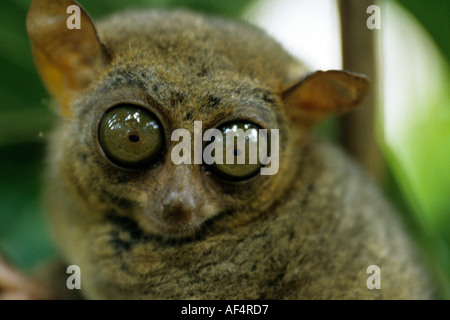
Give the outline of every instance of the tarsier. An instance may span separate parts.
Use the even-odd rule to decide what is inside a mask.
[[[433,289],[397,216],[375,185],[341,150],[314,137],[311,131],[326,116],[355,109],[370,88],[366,77],[345,71],[310,72],[262,30],[245,23],[178,10],[170,11],[149,10],[119,13],[95,23],[82,8],[80,29],[68,29],[67,24],[67,7],[78,3],[68,0],[33,0],[27,19],[27,26],[37,68],[46,87],[58,103],[61,118],[49,141],[46,198],[49,220],[64,266],[78,265],[82,275],[81,297],[91,299],[425,299],[433,297]],[[202,133],[213,127],[224,133],[235,128],[278,130],[279,169],[274,175],[260,175],[261,162],[238,164],[175,164],[170,154],[177,143],[171,140],[172,132],[180,128],[188,129],[193,136],[194,121],[202,121]],[[367,287],[368,266],[377,265],[381,271],[381,289],[371,289]],[[64,293],[64,273],[48,278]],[[50,282],[42,282],[42,291],[51,292]]]

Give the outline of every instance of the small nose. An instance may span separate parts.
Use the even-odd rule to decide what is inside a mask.
[[[182,190],[178,191],[173,191],[169,193],[167,197],[162,201],[163,209],[161,213],[161,218],[166,222],[174,226],[179,225],[185,225],[190,223],[192,219],[195,214],[195,202],[193,196],[186,190]]]

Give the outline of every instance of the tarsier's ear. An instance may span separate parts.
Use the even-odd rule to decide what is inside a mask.
[[[101,69],[110,60],[110,55],[106,47],[100,39],[91,18],[87,13],[76,1],[68,0],[33,0],[27,16],[27,29],[31,42],[36,65],[41,77],[49,92],[59,100],[62,114],[66,116],[71,115],[68,106],[72,97],[78,92],[88,87]],[[71,20],[79,18],[79,25],[72,29]]]
[[[308,126],[314,125],[328,115],[335,113],[342,113],[353,109],[358,106],[362,99],[369,90],[370,84],[366,77],[345,71],[340,71],[333,70],[329,71],[318,71],[307,76],[293,85],[283,92],[282,98],[287,108],[288,115],[293,120]]]

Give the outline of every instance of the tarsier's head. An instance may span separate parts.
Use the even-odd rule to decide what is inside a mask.
[[[27,26],[38,70],[46,86],[59,105],[62,121],[52,140],[50,170],[55,188],[53,210],[62,217],[53,218],[58,222],[67,221],[76,230],[78,222],[91,226],[105,222],[135,224],[147,234],[165,237],[185,237],[202,233],[209,223],[223,219],[222,228],[236,228],[250,221],[273,206],[287,190],[298,169],[302,138],[309,129],[328,114],[350,110],[356,106],[368,89],[368,81],[363,77],[343,71],[306,73],[303,67],[264,32],[247,24],[178,11],[130,12],[113,16],[95,26],[88,14],[72,0],[34,0],[29,12]],[[267,142],[269,161],[264,162],[259,154],[252,163],[248,154],[250,141]],[[223,163],[205,163],[206,148],[214,141],[224,144],[224,149],[209,149],[209,154],[216,158],[223,151]],[[230,149],[225,146],[228,132],[236,132],[244,143]],[[226,164],[227,153],[238,159],[239,155],[245,154],[243,164]],[[206,140],[205,133],[210,129],[216,129],[214,139]],[[261,168],[271,169],[273,174],[263,175]],[[267,140],[258,130],[267,129]],[[274,140],[274,129],[278,130],[279,137]],[[242,133],[247,130],[251,133],[242,138]]]

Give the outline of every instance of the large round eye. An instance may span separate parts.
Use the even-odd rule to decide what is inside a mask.
[[[216,144],[213,153],[221,146],[223,153],[222,159],[218,158],[213,154],[216,160],[210,167],[212,172],[223,179],[234,181],[240,181],[248,179],[257,174],[262,166],[260,159],[260,153],[265,156],[267,155],[268,146],[267,143],[268,140],[266,135],[260,135],[259,131],[260,127],[252,123],[242,122],[233,122],[221,126],[218,130],[222,133],[221,137],[215,137],[211,144]],[[260,150],[261,147],[265,150]]]
[[[101,121],[99,128],[99,139],[101,147],[108,158],[114,163],[119,166],[127,168],[137,168],[142,167],[155,161],[161,154],[164,142],[164,136],[162,127],[156,116],[147,110],[138,106],[126,104],[120,104],[106,112]]]

